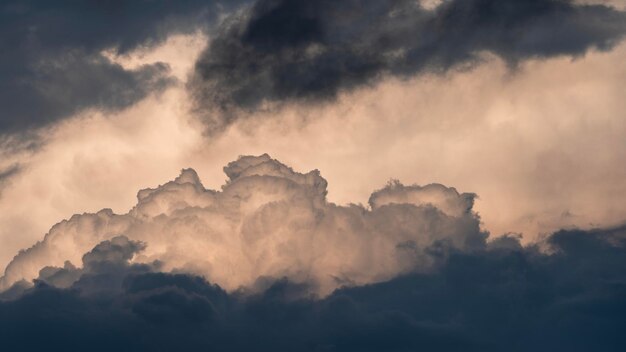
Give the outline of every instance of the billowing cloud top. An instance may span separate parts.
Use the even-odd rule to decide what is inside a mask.
[[[327,294],[339,286],[378,282],[416,269],[429,270],[435,262],[429,251],[476,250],[484,247],[487,234],[479,230],[479,219],[472,209],[474,194],[458,194],[455,189],[436,184],[424,186],[406,186],[393,182],[373,194],[370,200],[371,210],[359,205],[338,206],[325,200],[327,183],[317,170],[304,174],[296,172],[265,154],[257,157],[244,156],[223,168],[229,179],[221,191],[205,190],[194,170],[186,169],[174,180],[156,188],[138,191],[138,204],[126,214],[118,215],[107,209],[94,214],[77,215],[54,226],[41,242],[17,255],[7,267],[1,282],[4,289],[21,280],[42,279],[40,270],[45,267],[66,265],[72,267],[81,263],[81,257],[99,242],[121,235],[144,242],[148,247],[134,261],[146,263],[159,262],[162,270],[183,272],[201,275],[230,291],[245,287],[253,287],[259,279],[286,277],[293,281],[317,285],[316,293]]]
[[[159,187],[138,192],[138,204],[127,214],[117,215],[108,210],[76,216],[55,226],[42,242],[19,254],[7,269],[3,284],[11,287],[0,294],[0,342],[8,350],[99,351],[122,350],[215,351],[284,350],[311,351],[402,351],[423,349],[441,351],[527,351],[565,349],[569,351],[620,351],[626,341],[622,332],[625,303],[626,227],[589,231],[560,231],[539,244],[523,247],[516,236],[504,236],[487,243],[472,209],[473,194],[462,194],[441,185],[404,186],[395,181],[371,195],[371,210],[360,206],[340,207],[325,201],[326,183],[317,171],[300,174],[266,155],[242,157],[224,168],[230,178],[220,191],[205,190],[194,170],[184,169],[178,178]],[[34,286],[23,279],[36,278]]]

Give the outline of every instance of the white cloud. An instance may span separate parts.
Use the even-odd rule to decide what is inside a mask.
[[[7,268],[1,283],[5,289],[15,282],[35,279],[42,268],[49,266],[61,267],[68,260],[74,265],[80,265],[82,256],[98,243],[120,235],[147,243],[147,249],[135,260],[139,262],[161,261],[164,269],[199,274],[229,290],[254,286],[258,279],[266,277],[287,277],[294,281],[311,282],[319,285],[318,292],[325,295],[341,285],[370,283],[392,278],[416,267],[426,270],[432,266],[434,258],[425,251],[444,250],[450,247],[460,250],[482,249],[487,235],[479,231],[479,220],[471,210],[473,195],[462,194],[441,185],[409,186],[393,183],[372,195],[372,210],[357,205],[339,206],[326,201],[326,182],[317,170],[304,174],[298,173],[266,155],[256,157],[243,157],[224,168],[230,179],[219,191],[205,189],[193,169],[184,169],[178,178],[154,189],[146,189],[138,192],[138,203],[129,213],[118,215],[107,209],[94,214],[77,215],[54,226],[41,242],[17,255]]]

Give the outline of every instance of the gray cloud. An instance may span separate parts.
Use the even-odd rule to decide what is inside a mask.
[[[418,350],[456,351],[529,351],[563,349],[570,351],[621,351],[625,341],[622,332],[625,303],[626,227],[589,231],[560,231],[548,237],[542,245],[549,246],[551,254],[540,251],[536,245],[522,247],[515,237],[504,237],[472,253],[452,251],[433,271],[408,273],[377,284],[342,288],[323,298],[312,296],[309,285],[282,279],[271,279],[257,292],[227,292],[202,278],[190,275],[159,272],[158,266],[132,264],[128,259],[142,251],[143,244],[120,237],[99,244],[84,256],[85,268],[75,282],[64,290],[42,279],[32,288],[18,287],[20,291],[0,301],[0,336],[2,347],[11,350],[90,351],[135,350],[195,351],[202,349],[217,351],[267,351],[286,350],[309,351],[395,351]]]
[[[115,110],[124,108],[171,83],[166,65],[159,63],[128,70],[101,55],[104,49],[123,56],[136,48],[158,44],[169,35],[208,28],[218,15],[229,14],[198,62],[189,88],[201,115],[212,116],[209,128],[219,129],[236,117],[237,107],[247,111],[261,107],[265,102],[278,103],[289,101],[312,102],[334,98],[339,92],[376,82],[382,76],[409,77],[423,72],[444,71],[479,61],[481,52],[492,52],[514,65],[521,60],[559,55],[580,56],[591,48],[607,50],[621,39],[626,29],[623,12],[604,6],[588,6],[562,0],[503,1],[487,0],[445,1],[437,7],[422,7],[418,1],[400,0],[381,2],[369,0],[329,1],[272,0],[223,2],[194,0],[150,3],[126,1],[112,3],[60,1],[53,2],[12,0],[0,6],[0,41],[4,54],[0,62],[0,133],[13,132],[44,125],[88,108]],[[244,9],[237,6],[249,3]]]
[[[195,77],[190,86],[200,108],[227,112],[211,119],[211,127],[219,128],[237,116],[230,108],[237,107],[247,111],[262,107],[264,103],[279,103],[287,101],[314,102],[335,98],[339,92],[376,82],[382,76],[408,77],[424,72],[441,72],[480,61],[482,51],[500,56],[513,67],[521,60],[562,55],[579,56],[592,48],[607,50],[620,40],[626,31],[626,15],[613,8],[602,6],[586,6],[560,0],[450,0],[433,9],[422,7],[418,1],[406,0],[385,1],[361,0],[338,1],[260,0],[249,9],[232,16],[225,23],[196,64]]]
[[[194,31],[199,27],[206,28],[209,22],[228,7],[215,1],[186,0],[182,1],[63,1],[11,0],[0,4],[0,50],[3,54],[0,61],[0,133],[13,132],[44,125],[87,108],[114,110],[126,107],[155,90],[161,89],[170,82],[167,66],[160,63],[144,66],[134,70],[128,70],[112,62],[101,54],[105,50],[111,50],[117,54],[123,55],[138,47],[153,45],[163,41],[169,34]]]

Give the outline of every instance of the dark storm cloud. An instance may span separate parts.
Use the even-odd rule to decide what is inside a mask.
[[[237,292],[230,294],[198,277],[156,272],[158,265],[132,265],[127,262],[144,245],[119,237],[104,242],[84,256],[85,272],[67,289],[56,288],[43,278],[31,289],[0,304],[0,341],[3,349],[28,351],[42,349],[54,351],[88,350],[93,351],[128,350],[195,351],[199,350],[258,351],[416,351],[544,351],[557,350],[580,351],[620,351],[626,342],[624,335],[626,307],[626,227],[605,230],[557,232],[546,240],[553,254],[545,254],[533,246],[523,248],[514,236],[496,240],[479,252],[450,253],[435,272],[405,275],[383,283],[340,289],[324,299],[312,298],[305,284],[293,284],[286,280],[276,280],[257,293]]]
[[[0,134],[43,125],[86,108],[93,107],[106,110],[124,108],[154,90],[162,88],[171,82],[166,64],[147,65],[134,70],[127,70],[101,55],[102,50],[110,49],[121,55],[139,46],[155,44],[165,39],[168,34],[193,31],[198,25],[205,24],[223,8],[217,1],[188,0],[178,1],[92,1],[62,0],[58,1],[8,0],[0,5]]]
[[[377,1],[373,0],[319,1],[290,0],[228,1],[209,0],[159,1],[62,1],[10,0],[0,4],[0,104],[0,134],[44,125],[87,108],[114,110],[129,106],[153,91],[161,89],[171,83],[166,65],[158,63],[129,71],[100,54],[105,49],[122,55],[138,47],[159,43],[171,34],[206,28],[217,15],[231,13],[197,64],[194,77],[189,86],[202,111],[237,106],[247,110],[257,108],[262,102],[317,101],[335,97],[338,92],[373,82],[383,75],[409,77],[419,73],[445,70],[476,61],[479,51],[491,51],[513,65],[526,58],[560,55],[581,55],[591,48],[608,49],[620,40],[625,30],[624,13],[605,6],[583,6],[560,0],[448,0],[434,11],[422,8],[416,0]],[[219,127],[233,117],[225,113],[216,121]],[[232,12],[243,3],[251,3],[246,9]]]
[[[479,60],[479,52],[486,51],[496,54],[513,66],[521,60],[562,55],[579,56],[591,48],[607,50],[621,39],[626,31],[626,17],[624,13],[605,6],[583,6],[564,0],[448,0],[434,10],[424,9],[417,0],[379,1],[375,0],[317,1],[295,0],[259,0],[247,11],[230,18],[197,62],[195,80],[191,85],[200,104],[211,108],[215,103],[222,108],[237,106],[245,110],[256,108],[265,101],[280,102],[285,100],[316,101],[335,97],[338,92],[373,82],[384,75],[407,77],[423,72],[443,71]]]

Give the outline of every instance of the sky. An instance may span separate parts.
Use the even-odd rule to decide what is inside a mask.
[[[443,351],[622,350],[626,278],[626,138],[626,2],[622,0],[318,0],[46,1],[8,0],[0,3],[0,224],[0,342],[9,350],[251,350],[405,351],[418,349]]]

